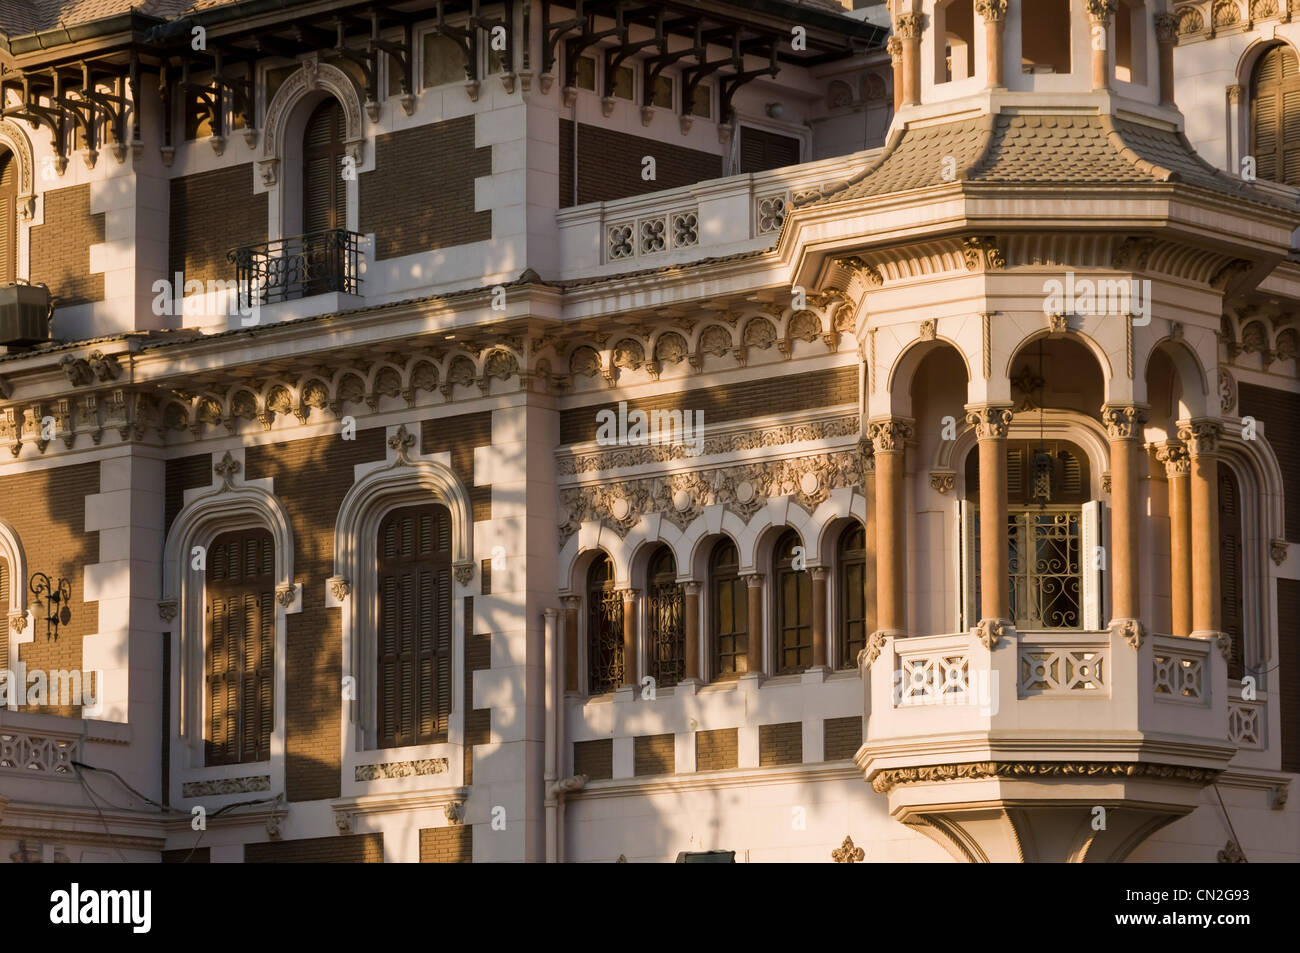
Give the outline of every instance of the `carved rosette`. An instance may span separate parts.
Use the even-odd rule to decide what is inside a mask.
[[[158,602],[159,614],[161,619],[165,621],[171,621],[176,618],[178,611],[178,605],[176,600],[167,600]]]
[[[1178,427],[1178,437],[1186,446],[1192,457],[1213,455],[1217,453],[1219,436],[1222,429],[1221,425],[1217,421],[1205,420],[1196,420]]]
[[[905,442],[913,437],[915,431],[909,422],[900,418],[889,419],[870,422],[868,426],[868,432],[875,453],[901,453],[904,448]]]
[[[1110,440],[1138,440],[1142,435],[1141,427],[1147,421],[1148,417],[1144,409],[1139,407],[1131,406],[1110,406],[1105,409],[1103,419]]]
[[[1288,545],[1287,541],[1283,539],[1272,539],[1270,545],[1270,557],[1276,565],[1281,566],[1287,557]]]
[[[1013,418],[1013,412],[1009,407],[992,405],[968,410],[965,421],[975,428],[977,439],[981,440],[990,439],[1005,439],[1008,433],[1010,424]]]
[[[994,649],[1002,638],[1010,634],[1011,630],[1010,624],[1004,620],[990,618],[981,620],[974,629],[974,634],[985,648],[990,650]]]
[[[1167,479],[1183,476],[1187,476],[1190,472],[1190,457],[1186,448],[1181,443],[1167,442],[1156,448],[1156,460],[1164,465]]]
[[[1145,637],[1145,628],[1140,620],[1134,619],[1115,620],[1110,627],[1112,635],[1121,635],[1134,651],[1139,649]]]

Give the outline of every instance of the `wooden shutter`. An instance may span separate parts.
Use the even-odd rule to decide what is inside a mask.
[[[310,233],[346,227],[346,190],[342,172],[344,149],[345,126],[343,110],[337,101],[330,98],[317,107],[308,121],[304,135],[303,158],[303,233]]]
[[[800,155],[800,143],[798,139],[744,126],[741,127],[740,153],[741,173],[753,173],[798,164]]]
[[[17,220],[16,212],[17,198],[17,160],[10,154],[0,149],[0,284],[7,284],[16,280]]]
[[[1221,628],[1231,638],[1232,652],[1228,665],[1229,678],[1240,679],[1244,673],[1244,630],[1242,580],[1243,576],[1241,503],[1239,485],[1231,469],[1222,463],[1218,465],[1219,537],[1221,593]]]
[[[9,579],[9,569],[6,562],[0,560],[0,605],[3,609],[6,617],[10,606]],[[8,667],[9,636],[10,626],[7,618],[0,616],[0,668]],[[15,694],[22,689],[11,680],[9,692]],[[0,696],[0,709],[4,708],[8,700]]]
[[[1250,92],[1251,154],[1256,158],[1256,173],[1259,178],[1300,186],[1300,71],[1295,54],[1286,46],[1278,45],[1263,55],[1255,69]]]
[[[787,532],[777,543],[773,568],[776,579],[778,646],[780,654],[778,675],[804,671],[812,663],[812,635],[810,574],[805,570],[794,570],[793,565],[793,548],[799,545],[799,538],[794,532]]]
[[[437,503],[397,509],[384,517],[379,530],[379,591],[380,595],[377,674],[378,746],[397,747],[446,741],[451,702],[451,665],[452,661],[450,519],[447,509]]]
[[[219,535],[209,548],[205,587],[206,641],[207,728],[205,742],[206,764],[227,764],[256,762],[268,759],[273,718],[274,638],[274,548],[271,533],[263,528]]]
[[[858,651],[865,647],[869,635],[867,617],[866,593],[867,589],[865,532],[863,526],[855,524],[844,531],[840,536],[838,569],[839,611],[838,625],[839,631],[839,668],[855,668]]]

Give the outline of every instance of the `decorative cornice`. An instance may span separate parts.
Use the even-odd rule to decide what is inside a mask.
[[[1005,439],[1013,418],[1012,408],[1004,405],[987,405],[982,407],[968,409],[965,420],[975,428],[977,439]]]
[[[878,793],[889,793],[894,787],[905,784],[981,779],[1017,780],[1040,778],[1070,778],[1100,780],[1125,779],[1141,779],[1164,780],[1203,786],[1215,780],[1222,771],[1213,769],[1135,762],[988,762],[931,765],[922,767],[889,769],[878,772],[872,779],[872,789]]]
[[[1149,419],[1144,408],[1132,405],[1106,406],[1103,415],[1103,421],[1110,440],[1136,440],[1142,436],[1141,426]]]

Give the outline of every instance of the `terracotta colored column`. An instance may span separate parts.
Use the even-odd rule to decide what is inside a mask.
[[[1170,525],[1170,560],[1171,630],[1173,635],[1186,637],[1192,632],[1191,603],[1192,593],[1191,544],[1191,524],[1189,486],[1190,459],[1186,448],[1177,442],[1168,441],[1157,450],[1157,460],[1164,464],[1168,486],[1168,506]]]
[[[890,54],[893,80],[893,111],[897,112],[903,101],[903,72],[902,41],[896,36],[891,36],[887,42],[887,49]]]
[[[1142,424],[1147,419],[1143,409],[1135,406],[1106,407],[1104,417],[1109,439],[1112,507],[1111,530],[1111,589],[1113,617],[1117,619],[1140,619],[1139,551],[1138,455],[1141,449]]]
[[[564,658],[565,690],[574,692],[578,691],[579,633],[579,610],[581,603],[580,597],[569,596],[562,599],[565,606],[565,634],[564,638],[565,654]]]
[[[1156,13],[1154,17],[1154,25],[1158,46],[1158,58],[1160,101],[1162,105],[1175,105],[1173,59],[1177,36],[1178,17],[1169,13]]]
[[[1005,86],[1003,61],[1003,38],[1007,0],[976,0],[976,11],[985,20],[987,55],[987,83],[990,88],[1001,88]]]
[[[762,590],[764,574],[756,573],[745,577],[747,584],[747,631],[747,673],[761,673],[763,665],[764,623]]]
[[[877,539],[876,577],[877,583],[877,627],[887,635],[905,635],[904,462],[904,443],[913,433],[910,423],[898,417],[869,423],[869,433],[874,446],[875,472],[875,508]]]
[[[684,672],[684,679],[699,679],[700,620],[699,616],[701,583],[692,581],[683,584],[684,594],[685,665]]]
[[[629,588],[622,590],[623,602],[623,626],[624,630],[623,647],[623,687],[634,687],[638,685],[637,626],[637,600],[638,590]]]
[[[922,31],[923,14],[918,13],[903,13],[898,16],[895,26],[895,33],[902,43],[903,105],[915,105],[919,103],[920,80],[920,39]]]
[[[812,607],[813,667],[825,667],[827,663],[827,646],[828,642],[827,619],[827,569],[823,567],[814,567],[809,570],[812,577]]]
[[[1178,436],[1187,447],[1190,458],[1190,474],[1192,594],[1192,636],[1205,638],[1217,637],[1221,629],[1218,520],[1218,441],[1221,428],[1219,422],[1201,419],[1180,426]]]
[[[1009,556],[1007,538],[1008,505],[1007,498],[1006,440],[1013,415],[1010,407],[1003,405],[986,405],[968,409],[966,420],[975,428],[978,443],[981,592],[980,596],[981,620],[1010,621],[1009,580]]]
[[[1101,89],[1109,87],[1110,71],[1109,28],[1116,9],[1118,0],[1085,0],[1085,4],[1092,26],[1090,45],[1092,49],[1092,89]]]

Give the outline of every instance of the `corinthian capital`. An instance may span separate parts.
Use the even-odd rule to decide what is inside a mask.
[[[923,14],[915,12],[901,13],[897,18],[895,24],[895,34],[904,39],[916,39],[921,36],[923,25]],[[1111,0],[1112,4],[1116,1]]]
[[[1156,459],[1164,465],[1167,478],[1172,479],[1179,476],[1186,476],[1190,471],[1190,458],[1186,447],[1179,443],[1170,441],[1160,445],[1156,450]]]
[[[1209,420],[1194,420],[1188,423],[1179,425],[1178,437],[1186,446],[1190,455],[1194,457],[1212,455],[1216,453],[1218,448],[1218,442],[1222,427],[1217,421]]]
[[[890,36],[887,42],[886,48],[891,58],[891,62],[895,67],[902,63],[902,43],[898,36]]]
[[[890,418],[869,423],[869,436],[872,442],[875,453],[889,453],[902,452],[905,441],[911,438],[914,432],[909,422],[899,418]]]
[[[1161,45],[1172,45],[1176,43],[1178,26],[1178,16],[1170,13],[1156,13],[1154,17],[1154,26],[1157,39]]]
[[[1009,407],[996,405],[989,405],[981,407],[968,409],[965,420],[974,427],[978,440],[993,439],[1002,439],[1006,438],[1013,415],[1012,411]]]
[[[1090,17],[1094,22],[1103,23],[1109,23],[1117,8],[1118,0],[1085,0],[1085,7]]]
[[[1130,440],[1137,439],[1141,434],[1141,425],[1147,421],[1148,417],[1144,409],[1136,406],[1109,406],[1105,408],[1103,418],[1110,440]]]
[[[1007,8],[1007,0],[976,0],[975,8],[979,15],[986,21],[1003,21]]]

